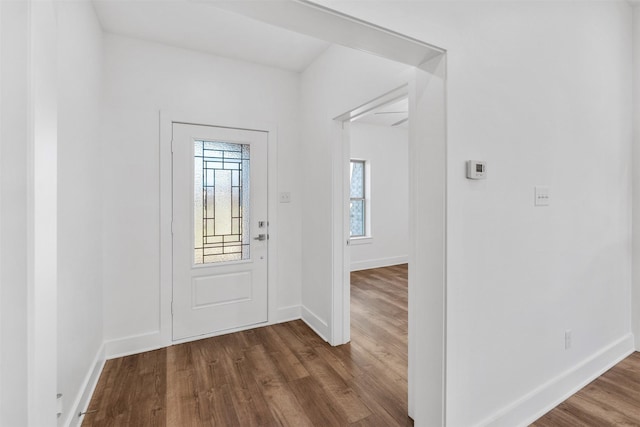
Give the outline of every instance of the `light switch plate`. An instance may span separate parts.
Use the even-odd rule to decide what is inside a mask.
[[[550,202],[549,186],[535,186],[535,195],[534,206],[549,206]]]

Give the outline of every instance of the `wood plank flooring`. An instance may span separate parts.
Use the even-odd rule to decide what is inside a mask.
[[[531,427],[573,427],[577,426],[590,427],[623,426],[640,426],[640,353],[636,352],[628,357],[532,424]]]
[[[413,422],[407,416],[407,265],[401,265],[352,273],[352,343],[337,347],[330,347],[300,320],[178,345],[146,353],[110,360],[106,364],[89,407],[90,413],[84,416],[83,426],[402,426],[412,426]]]
[[[296,321],[198,341],[108,361],[105,366],[89,408],[91,412],[84,417],[83,426],[398,426],[412,426],[412,421],[406,416],[407,398],[407,266],[403,265],[352,273],[352,343],[338,347],[330,347],[301,321]],[[640,353],[634,353],[573,396],[533,423],[531,427],[571,427],[640,426]]]

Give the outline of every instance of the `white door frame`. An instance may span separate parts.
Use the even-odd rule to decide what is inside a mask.
[[[349,206],[350,194],[350,173],[349,168],[351,157],[350,126],[351,121],[376,109],[409,96],[409,87],[407,83],[345,113],[334,119],[336,131],[339,135],[341,147],[338,151],[336,146],[333,155],[335,163],[334,170],[342,172],[334,175],[335,180],[333,190],[334,196],[340,197],[342,206],[334,206],[334,219],[339,209],[343,221],[338,221],[334,226],[334,284],[333,305],[334,315],[332,325],[332,344],[337,345],[350,342],[350,222],[349,218],[350,212]]]
[[[333,158],[333,218],[339,218],[333,224],[333,267],[331,345],[345,344],[350,340],[350,272],[348,243],[349,225],[347,202],[349,189],[348,181],[349,141],[349,121],[379,106],[409,95],[409,265],[408,290],[409,294],[408,321],[408,412],[411,417],[425,425],[445,425],[446,337],[446,114],[445,106],[446,55],[441,55],[416,68],[413,77],[408,83],[334,119]]]
[[[277,199],[277,128],[274,124],[257,123],[249,119],[240,121],[225,117],[218,112],[207,113],[203,112],[182,112],[160,111],[160,166],[159,170],[160,186],[160,337],[161,343],[150,342],[149,347],[154,348],[176,344],[247,329],[254,326],[249,326],[178,340],[172,340],[172,315],[171,311],[172,293],[172,205],[172,123],[180,123],[268,132],[268,218],[269,223],[268,262],[268,324],[275,322],[276,306],[276,295],[274,289],[277,276],[277,246],[278,242]]]

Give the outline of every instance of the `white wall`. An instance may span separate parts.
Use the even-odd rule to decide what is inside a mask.
[[[635,349],[640,352],[640,78],[636,77],[640,74],[640,5],[636,3],[633,9],[633,75],[636,76],[633,80],[633,129],[634,133],[633,142],[633,249],[633,282],[632,299],[633,331],[635,339]]]
[[[58,249],[57,210],[58,202],[57,157],[58,153],[57,70],[57,17],[53,0],[29,1],[29,23],[30,37],[28,117],[27,162],[27,326],[28,351],[27,355],[28,383],[28,426],[48,426],[56,423],[57,363],[57,294],[58,288],[57,271]]]
[[[57,2],[58,30],[58,83],[59,87],[58,158],[58,284],[58,392],[63,394],[63,415],[58,420],[58,425],[67,425],[78,418],[83,392],[90,383],[94,369],[102,362],[103,323],[102,254],[102,146],[100,129],[102,97],[103,35],[90,1]]]
[[[152,337],[153,345],[162,344],[154,340],[159,331],[160,306],[159,245],[159,110],[192,113],[198,116],[210,115],[212,121],[223,120],[239,123],[266,123],[277,127],[277,146],[278,190],[291,192],[292,203],[277,205],[278,227],[278,276],[276,282],[269,284],[277,294],[277,319],[284,320],[299,316],[301,272],[300,265],[300,200],[303,187],[298,178],[301,166],[299,161],[298,120],[299,74],[281,70],[108,34],[105,40],[105,119],[103,133],[104,212],[104,291],[105,339],[116,342],[129,339],[135,349],[137,335]]]
[[[6,2],[0,2],[0,179],[0,360],[0,426],[27,426],[27,244],[27,204],[26,191],[27,143],[28,55],[28,2]]]
[[[302,123],[303,127],[302,138],[303,150],[301,159],[306,166],[303,177],[307,191],[303,193],[302,214],[302,254],[302,291],[303,317],[323,338],[328,339],[331,326],[332,262],[333,245],[332,238],[332,181],[336,175],[332,170],[337,166],[332,163],[332,143],[336,139],[333,133],[332,119],[357,107],[407,82],[407,66],[365,53],[338,46],[331,46],[302,73],[301,98]]]
[[[373,268],[408,262],[408,234],[409,202],[408,189],[409,185],[408,160],[408,132],[406,128],[367,124],[356,122],[350,123],[350,138],[351,158],[368,161],[370,173],[370,209],[371,239],[363,239],[361,243],[353,238],[350,246],[351,271]]]
[[[443,47],[447,49],[448,160],[447,269],[447,424],[451,426],[494,425],[522,425],[535,417],[631,350],[630,321],[631,243],[631,15],[627,3],[579,2],[361,2],[321,1],[324,5]],[[488,161],[488,179],[479,183],[465,180],[464,160],[481,159]],[[546,208],[533,207],[533,186],[550,185],[552,204]],[[573,348],[564,350],[564,330],[573,330]],[[331,163],[325,158],[318,158],[327,169]],[[319,270],[314,276],[328,280]]]

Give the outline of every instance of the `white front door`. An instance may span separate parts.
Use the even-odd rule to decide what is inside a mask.
[[[173,339],[177,340],[267,322],[267,257],[268,253],[267,214],[267,146],[268,136],[266,132],[197,125],[173,123],[173,156]]]

